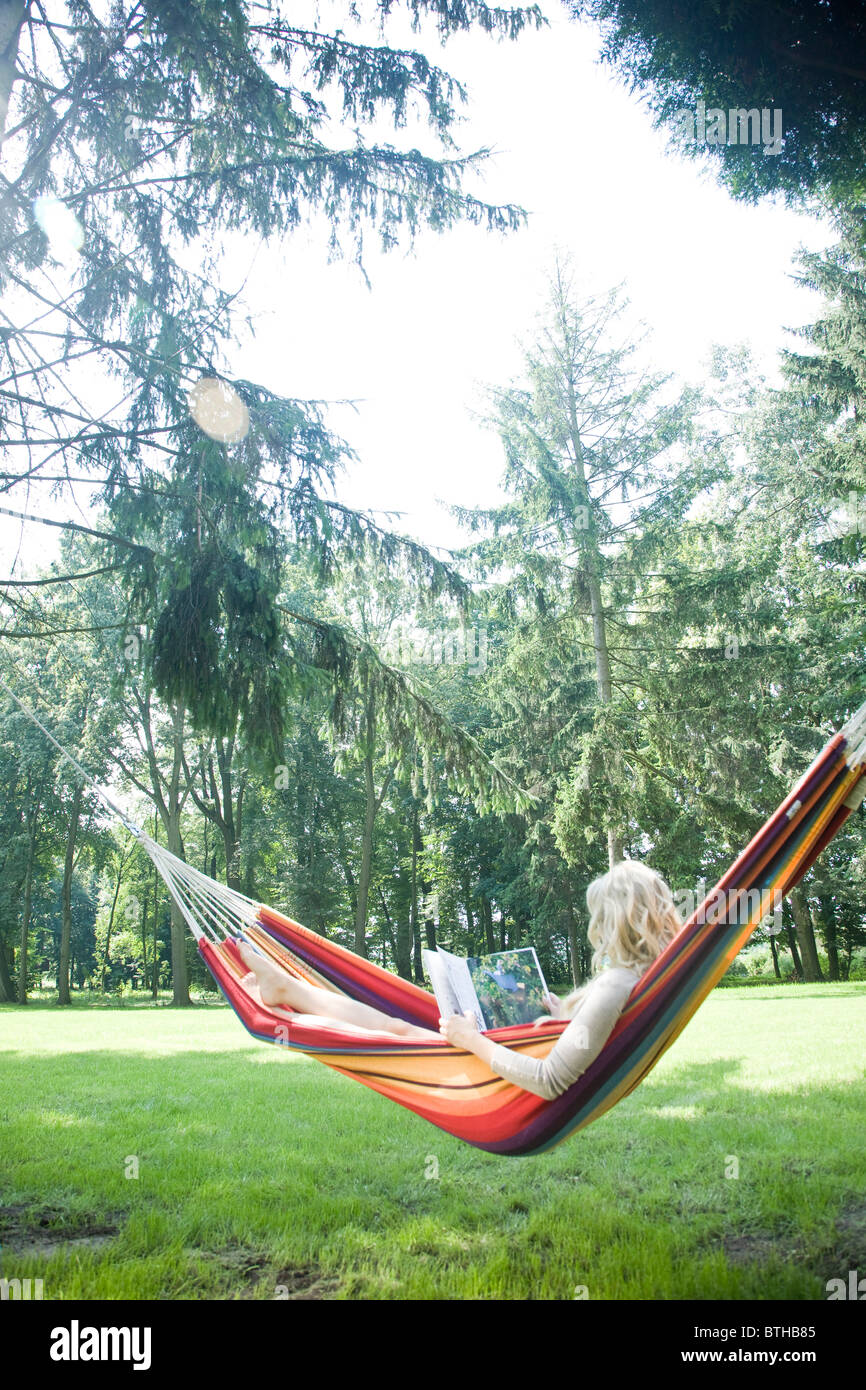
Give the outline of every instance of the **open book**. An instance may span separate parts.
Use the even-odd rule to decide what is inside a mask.
[[[446,1018],[456,1013],[474,1012],[480,1031],[532,1021],[548,1012],[546,984],[534,948],[529,947],[477,957],[461,958],[439,947],[436,951],[422,950],[422,955],[442,1017]]]

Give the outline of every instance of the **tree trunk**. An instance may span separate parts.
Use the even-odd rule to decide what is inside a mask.
[[[34,858],[34,848],[32,840],[28,852],[28,860],[25,881],[25,889],[21,928],[19,958],[18,1002],[23,1005],[27,1003],[27,986],[28,946],[32,900],[32,881]]]
[[[395,950],[395,961],[398,974],[403,978],[412,981],[412,953],[414,941],[414,923],[411,913],[408,920],[401,910],[396,927]]]
[[[811,914],[807,901],[802,889],[798,887],[791,892],[791,902],[796,934],[807,982],[818,982],[824,980],[818,957]]]
[[[64,868],[64,875],[62,893],[62,918],[60,960],[58,975],[58,1004],[64,1006],[70,1004],[71,906],[71,894],[72,878],[75,859],[75,845],[83,796],[83,787],[80,783],[76,788],[70,813]]]
[[[469,879],[465,878],[462,885],[464,907],[467,924],[467,945],[466,954],[473,957],[476,953],[475,946],[475,925],[472,907],[472,895]]]
[[[389,912],[384,892],[380,884],[379,889],[384,921],[382,960],[383,967],[387,968],[386,962],[385,941],[386,937],[390,946],[393,958],[396,964],[398,955],[397,940],[392,919]]]
[[[372,875],[373,851],[373,832],[376,818],[396,768],[392,767],[384,777],[380,790],[376,793],[374,777],[374,763],[377,735],[377,715],[375,691],[368,693],[366,697],[364,723],[364,774],[366,803],[362,847],[362,858],[358,884],[354,944],[355,953],[363,957],[367,955],[366,944],[366,932],[369,892]]]
[[[21,28],[29,10],[30,0],[0,0],[0,140],[5,133],[9,102],[15,78],[16,62]]]
[[[428,949],[433,950],[437,949],[435,916],[429,915],[424,918],[424,930]],[[429,912],[429,906],[431,899],[431,890],[432,886],[429,880],[419,877],[421,896],[425,911]],[[419,852],[424,848],[419,834],[418,843]]]
[[[415,983],[421,983],[424,978],[419,918],[419,904],[418,855],[421,844],[417,805],[413,805],[412,830],[411,889],[411,903],[410,916]]]
[[[248,852],[245,856],[244,891],[245,895],[249,898],[255,900],[258,896],[255,890],[255,866],[252,852]]]
[[[29,934],[32,902],[32,883],[35,854],[36,827],[39,811],[38,804],[33,793],[31,777],[28,773],[27,792],[28,797],[27,810],[28,853],[25,880],[24,902],[21,926],[19,959],[18,1002],[24,1006],[27,1002],[27,979]]]
[[[840,969],[837,938],[835,907],[832,899],[828,896],[820,897],[821,923],[823,937],[828,959],[828,976],[831,981],[840,981]]]
[[[596,667],[597,686],[600,703],[607,705],[612,701],[612,687],[606,631],[600,584],[597,573],[592,570],[589,577],[589,586]],[[613,827],[609,827],[607,833],[608,859],[610,868],[623,859],[623,840],[621,831]],[[591,564],[595,566],[601,562],[596,549],[592,556]]]
[[[171,853],[185,862],[181,825],[182,812],[187,798],[192,789],[192,777],[186,770],[184,744],[185,708],[180,705],[172,706],[172,764],[170,777],[165,778],[161,772],[152,728],[150,694],[137,698],[147,750],[151,784],[150,795],[165,829],[167,847]],[[170,930],[173,1007],[190,1006],[186,942],[187,928],[185,919],[170,893]],[[186,774],[185,787],[181,788],[181,772]]]
[[[494,934],[492,905],[489,899],[485,896],[481,900],[482,917],[486,941],[487,953],[490,954],[496,952],[496,946]]]
[[[241,892],[240,853],[246,773],[240,775],[236,803],[233,787],[233,762],[236,749],[236,741],[234,734],[229,738],[216,740],[216,756],[218,776],[214,769],[214,759],[201,748],[199,768],[202,781],[203,795],[196,790],[194,777],[190,783],[190,794],[205,818],[204,872],[216,880],[216,855],[212,857],[209,867],[207,840],[207,823],[214,824],[221,837],[224,851],[227,885],[235,891]]]
[[[155,893],[152,939],[152,997],[155,1002],[158,998],[159,978],[158,945],[159,893]]]
[[[0,1002],[13,1002],[16,996],[15,988],[6,955],[5,941],[0,935]]]
[[[172,1005],[176,1007],[190,1006],[188,970],[186,952],[187,924],[173,896],[170,898],[171,934],[172,984]],[[172,811],[167,829],[168,850],[180,859],[184,859],[184,848],[180,828],[180,811],[175,807]]]
[[[353,921],[357,921],[357,889],[348,851],[345,841],[344,826],[339,822],[337,832],[339,854],[345,880],[349,893]]]
[[[798,979],[802,980],[804,977],[803,968],[798,950],[796,934],[791,924],[791,912],[789,902],[784,903],[784,921],[788,945],[791,952],[794,969]]]
[[[854,945],[854,936],[851,926],[850,916],[845,924],[843,935],[845,954],[844,962],[841,967],[843,981],[847,981],[850,976],[850,970]]]
[[[101,971],[100,992],[104,994],[105,990],[105,980],[110,952],[110,943],[117,903],[122,882],[122,860],[119,867],[106,935],[106,940]]]
[[[612,683],[606,626],[600,579],[602,561],[593,514],[593,505],[585,472],[583,444],[580,434],[573,384],[569,378],[569,420],[576,472],[580,483],[590,524],[578,532],[575,538],[587,562],[587,577],[591,614],[598,697],[602,706],[612,702]],[[611,868],[623,858],[622,832],[616,825],[607,830],[608,860]],[[617,788],[619,780],[615,775],[611,784]]]
[[[420,930],[420,922],[416,910],[416,914],[412,929],[413,933],[413,965],[415,982],[419,984],[423,983],[424,979],[423,958],[421,953],[423,948]]]
[[[583,979],[588,978],[591,972],[592,962],[592,953],[586,939],[582,937],[579,942],[579,948],[582,968],[581,975]]]
[[[782,977],[778,957],[775,936],[771,934],[770,939],[771,952],[775,978],[780,980]]]
[[[148,887],[145,891],[144,904],[142,909],[141,926],[142,966],[142,987],[144,992],[147,992],[148,984],[147,957],[147,951],[148,939],[147,935],[148,927],[148,915],[150,891]]]
[[[184,798],[180,790],[180,781],[183,764],[183,754],[185,711],[181,706],[174,706],[173,711],[173,764],[167,799],[163,798],[163,819],[167,836],[167,847],[171,853],[185,862],[185,854],[181,830],[181,816]],[[187,944],[187,924],[174,896],[170,895],[170,924],[172,983],[172,1005],[177,1008],[190,1006],[188,970],[186,950]]]
[[[580,959],[577,931],[577,922],[574,909],[573,894],[569,883],[566,892],[567,924],[567,932],[572,978],[575,988],[581,983]]]
[[[372,872],[373,848],[373,832],[377,807],[373,775],[372,754],[368,752],[364,762],[366,802],[362,844],[361,864],[357,888],[356,910],[353,948],[356,954],[362,957],[367,956],[366,933],[369,889]]]
[[[158,927],[160,903],[160,877],[158,871],[154,865],[154,897],[152,939],[152,978],[151,983],[152,997],[155,1002],[158,998],[159,978],[158,945]],[[154,841],[158,843],[159,818],[155,811],[154,816]]]
[[[521,943],[525,940],[525,936],[529,929],[530,924],[525,917],[519,914],[513,914],[513,929],[509,936],[509,948],[513,950],[521,948]]]
[[[234,803],[232,783],[232,761],[234,750],[234,740],[226,744],[222,740],[218,744],[218,761],[223,793],[222,802],[224,823],[223,828],[224,851],[226,858],[226,884],[236,891],[241,892],[240,863],[240,848],[245,782],[245,776],[241,776],[237,796],[237,807]]]

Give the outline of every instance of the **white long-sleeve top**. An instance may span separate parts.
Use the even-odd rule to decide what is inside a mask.
[[[595,979],[581,1000],[567,1027],[547,1057],[540,1059],[520,1054],[500,1044],[493,1044],[493,1054],[488,1064],[494,1072],[518,1086],[548,1100],[556,1098],[571,1086],[598,1056],[611,1033],[640,975],[638,971],[623,967],[609,967]]]

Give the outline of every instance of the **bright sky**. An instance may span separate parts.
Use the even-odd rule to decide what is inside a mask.
[[[322,227],[295,234],[282,248],[258,249],[251,240],[227,242],[224,283],[232,290],[247,276],[243,301],[256,329],[227,360],[231,372],[295,397],[352,398],[358,410],[335,409],[331,421],[361,456],[339,490],[341,499],[355,506],[404,512],[398,526],[432,545],[454,545],[460,536],[439,500],[471,506],[495,501],[502,462],[497,440],[470,413],[482,406],[483,383],[502,385],[520,373],[519,337],[528,341],[556,247],[569,253],[588,290],[596,293],[625,280],[634,318],[651,329],[651,366],[693,380],[699,378],[712,345],[750,342],[764,370],[772,375],[779,347],[792,344],[785,329],[811,321],[816,300],[791,280],[792,258],[800,243],[816,249],[833,241],[832,228],[768,202],[755,208],[734,202],[701,165],[676,156],[662,133],[654,131],[646,108],[597,62],[598,34],[546,0],[550,28],[507,43],[476,35],[455,37],[444,48],[389,21],[386,41],[420,47],[468,87],[470,101],[459,141],[464,152],[490,145],[497,151],[477,192],[489,201],[518,203],[530,213],[527,229],[502,237],[471,227],[421,236],[412,254],[378,254],[371,234],[366,262],[371,289],[351,262],[329,265]],[[39,563],[53,550],[53,532],[29,526],[25,554]],[[323,28],[352,34],[344,2],[317,6]],[[0,517],[0,547],[7,560],[19,541],[19,526]],[[390,133],[392,143],[411,146],[420,136]],[[771,158],[756,146],[754,159]]]

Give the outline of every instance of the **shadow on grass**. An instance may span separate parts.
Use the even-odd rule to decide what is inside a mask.
[[[849,982],[827,983],[823,985],[807,984],[797,984],[773,986],[762,982],[750,988],[745,986],[742,993],[738,996],[737,1003],[753,1003],[780,1002],[789,1003],[799,995],[799,1002],[815,999],[834,999],[860,997],[866,999],[866,985],[862,982]]]
[[[520,1160],[502,1159],[462,1144],[405,1109],[325,1067],[276,1049],[148,1054],[144,1045],[140,1054],[103,1049],[32,1056],[14,1050],[0,1054],[0,1121],[4,1129],[4,1163],[0,1178],[0,1242],[12,1259],[27,1254],[28,1274],[63,1254],[126,1262],[173,1253],[195,1293],[163,1296],[258,1297],[276,1281],[294,1299],[336,1296],[341,1267],[350,1274],[356,1257],[340,1252],[343,1232],[364,1233],[366,1262],[394,1257],[402,1230],[421,1218],[447,1224],[471,1245],[480,1232],[510,1251],[521,1238],[520,1223],[616,1220],[625,1240],[650,1227],[698,1259],[721,1253],[729,1265],[796,1266],[822,1281],[866,1267],[866,1184],[860,1136],[866,1131],[866,1081],[764,1090],[736,1084],[743,1063],[733,1057],[660,1069],[611,1112],[549,1153]],[[140,1162],[140,1181],[124,1181],[123,1166],[133,1156]],[[443,1180],[422,1181],[432,1155]],[[738,1181],[725,1180],[725,1163],[738,1158]],[[330,1260],[316,1259],[327,1243]]]
[[[59,1017],[84,1010],[101,1012],[156,1011],[168,1009],[179,1014],[201,1008],[229,1008],[222,993],[214,989],[195,995],[187,1006],[179,1007],[173,1006],[171,992],[161,992],[155,1001],[151,995],[131,994],[120,996],[114,993],[104,995],[97,991],[72,991],[70,1005],[60,1006],[56,991],[44,991],[30,996],[25,1006],[13,1001],[0,1001],[0,1016],[19,1012],[25,1015],[39,1011],[56,1011]]]

